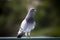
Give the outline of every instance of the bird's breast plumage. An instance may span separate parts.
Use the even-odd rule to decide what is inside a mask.
[[[23,22],[21,24],[21,28],[22,28],[24,32],[29,32],[33,29],[35,28],[35,22],[31,23],[27,23],[26,19],[25,21],[24,19]]]

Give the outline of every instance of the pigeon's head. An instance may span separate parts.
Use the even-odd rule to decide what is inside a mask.
[[[31,8],[30,11],[30,13],[34,14],[36,10],[35,8]]]

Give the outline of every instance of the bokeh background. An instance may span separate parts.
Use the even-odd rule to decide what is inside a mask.
[[[58,0],[39,0],[40,4],[37,8],[36,6],[36,10],[37,10],[35,15],[36,27],[31,33],[31,36],[45,36],[56,37],[60,37],[60,3],[59,5],[60,1]],[[27,8],[26,8],[28,3],[27,0],[0,0],[0,37],[16,37],[21,23],[22,21],[25,17],[27,13]]]

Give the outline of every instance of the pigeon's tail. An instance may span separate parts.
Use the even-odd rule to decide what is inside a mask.
[[[21,38],[24,34],[24,32],[22,32],[16,36],[18,37],[16,38]]]

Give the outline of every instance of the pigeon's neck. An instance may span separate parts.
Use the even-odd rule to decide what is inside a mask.
[[[29,11],[26,17],[26,21],[29,23],[33,23],[34,21],[34,13],[31,13]]]

